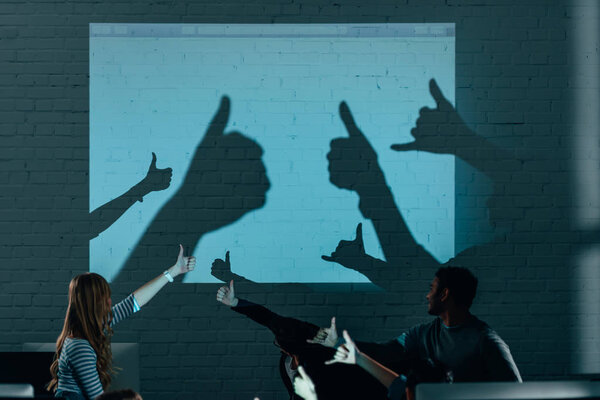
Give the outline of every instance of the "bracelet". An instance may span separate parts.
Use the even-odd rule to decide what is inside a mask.
[[[168,270],[165,270],[163,273],[163,274],[167,279],[169,282],[173,282],[174,280],[172,276]]]

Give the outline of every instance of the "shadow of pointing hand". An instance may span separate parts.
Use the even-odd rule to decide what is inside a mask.
[[[426,107],[421,108],[415,127],[411,131],[411,135],[415,138],[414,142],[402,144],[397,144],[391,145],[392,149],[398,151],[408,151],[415,150],[443,154],[458,154],[462,150],[469,147],[473,140],[476,139],[476,134],[468,128],[456,110],[448,100],[443,95],[435,80],[431,79],[429,83],[430,92],[437,104],[437,108],[433,109]]]
[[[328,256],[323,254],[322,259],[329,262],[336,262],[347,268],[351,269],[360,270],[359,266],[364,263],[366,255],[364,248],[362,233],[362,223],[358,223],[356,230],[356,238],[353,240],[341,240],[335,250]]]

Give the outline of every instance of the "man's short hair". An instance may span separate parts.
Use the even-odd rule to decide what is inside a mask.
[[[450,295],[458,306],[465,306],[468,310],[471,306],[476,294],[478,280],[469,270],[463,267],[450,266],[439,268],[435,275],[438,279],[438,290],[448,289]]]
[[[130,389],[123,389],[121,390],[117,390],[104,393],[96,398],[96,400],[135,400],[138,395],[134,390]]]

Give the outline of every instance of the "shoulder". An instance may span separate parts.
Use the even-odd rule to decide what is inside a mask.
[[[64,343],[64,350],[69,357],[91,357],[96,359],[96,354],[93,348],[90,344],[88,340],[84,339],[76,338],[67,338]]]
[[[485,322],[473,316],[472,323],[473,328],[479,332],[480,336],[480,340],[481,344],[485,347],[500,347],[504,349],[508,347],[498,333],[493,329]]]

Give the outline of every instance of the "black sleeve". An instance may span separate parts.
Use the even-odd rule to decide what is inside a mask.
[[[237,306],[231,309],[246,316],[258,323],[266,327],[273,332],[279,342],[295,342],[302,343],[314,337],[318,331],[319,327],[313,324],[293,318],[281,316],[271,311],[265,307],[248,301],[243,299],[238,299],[239,301]]]

